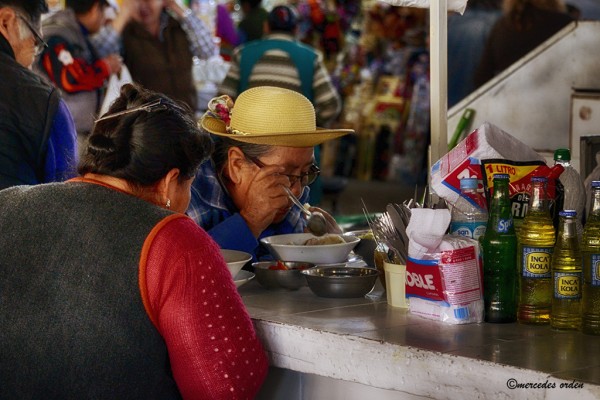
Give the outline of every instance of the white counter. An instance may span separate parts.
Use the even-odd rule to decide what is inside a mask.
[[[363,399],[367,396],[374,400],[406,398],[473,399],[491,398],[556,399],[563,398],[600,399],[600,338],[575,332],[557,332],[546,326],[530,326],[518,324],[490,324],[448,325],[416,317],[405,310],[389,307],[379,291],[370,298],[348,299],[330,299],[317,297],[306,286],[298,291],[268,291],[253,280],[239,289],[270,358],[271,366],[297,372],[293,379],[276,369],[266,382],[262,398],[308,399],[323,398]],[[509,388],[514,382],[529,387]],[[561,384],[578,387],[560,388]]]

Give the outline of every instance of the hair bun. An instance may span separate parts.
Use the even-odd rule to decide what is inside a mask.
[[[89,137],[88,146],[88,151],[93,154],[103,154],[112,153],[116,151],[116,146],[114,140],[111,138],[101,134],[96,134]]]

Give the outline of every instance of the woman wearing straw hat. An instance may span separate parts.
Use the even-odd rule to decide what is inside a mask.
[[[284,188],[288,188],[304,204],[309,196],[309,185],[320,173],[314,162],[313,146],[354,132],[350,129],[322,129],[316,127],[315,111],[311,102],[298,92],[276,87],[262,86],[247,90],[240,94],[235,103],[226,95],[209,101],[209,111],[202,117],[201,126],[212,134],[215,141],[215,150],[210,160],[203,164],[194,183],[188,215],[204,228],[222,248],[235,249],[251,253],[258,259],[267,251],[259,248],[259,239],[266,236],[305,231],[306,222],[297,206],[293,208]],[[310,211],[320,211],[326,216],[330,232],[341,232],[332,216],[317,207],[311,207]]]

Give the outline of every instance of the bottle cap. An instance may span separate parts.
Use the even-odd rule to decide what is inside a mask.
[[[554,151],[554,160],[559,161],[557,160],[564,161],[570,161],[571,157],[570,150],[566,148],[561,148]]]
[[[545,183],[549,180],[545,177],[539,176],[534,176],[531,178],[531,182],[533,183],[538,182],[543,182]]]
[[[463,189],[477,189],[478,185],[478,181],[477,178],[462,178],[460,181],[460,188]]]
[[[498,179],[503,180],[507,180],[509,179],[509,175],[507,174],[494,174],[493,177],[494,180]]]
[[[600,187],[600,181],[592,181],[591,183],[591,187],[594,188]]]
[[[563,210],[559,212],[559,216],[564,217],[575,217],[577,213],[575,210]]]

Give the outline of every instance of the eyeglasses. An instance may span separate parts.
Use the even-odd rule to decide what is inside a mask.
[[[312,164],[307,172],[306,172],[299,175],[281,174],[287,176],[290,181],[290,185],[293,186],[299,181],[302,187],[307,186],[313,183],[317,178],[320,174],[320,169],[314,164]],[[256,158],[245,155],[245,157],[261,169],[267,166]]]
[[[140,106],[118,112],[111,114],[105,115],[99,119],[95,120],[96,123],[100,121],[109,119],[139,111],[144,111],[149,113],[162,110],[165,110],[169,107],[165,104],[162,104],[162,99],[157,99],[157,100],[140,105]]]
[[[20,14],[16,14],[24,23],[26,26],[30,31],[34,37],[35,42],[34,53],[35,51],[35,56],[39,55],[44,49],[48,47],[48,44],[44,41],[42,37],[38,32],[25,17]]]

